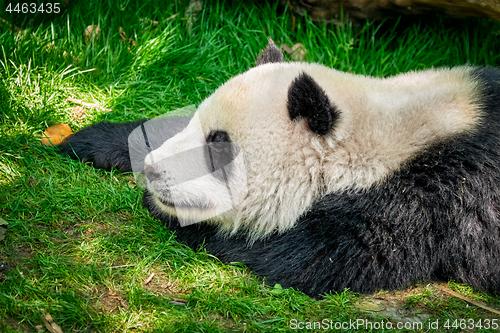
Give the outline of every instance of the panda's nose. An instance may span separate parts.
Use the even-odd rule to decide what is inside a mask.
[[[144,173],[147,178],[150,182],[160,179],[161,175],[156,171],[154,167],[147,165],[144,169]]]

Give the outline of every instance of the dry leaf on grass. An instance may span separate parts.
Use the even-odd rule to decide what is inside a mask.
[[[134,39],[130,38],[129,40],[125,32],[122,27],[119,27],[119,34],[125,44],[127,44],[127,41],[129,41],[131,45],[135,47],[137,45]],[[130,47],[128,47],[128,50],[131,54],[132,52],[132,50],[131,52]]]
[[[55,125],[49,127],[44,131],[42,139],[42,144],[46,146],[58,145],[66,138],[72,135],[74,133],[68,125],[64,123],[59,124]]]
[[[354,304],[354,306],[358,309],[363,311],[378,312],[384,310],[384,307],[379,304],[365,300],[361,300]]]
[[[5,239],[5,235],[7,231],[8,225],[8,224],[4,219],[0,217],[0,241],[4,240]]]
[[[299,43],[294,44],[291,48],[287,44],[283,43],[282,42],[282,47],[284,51],[291,55],[291,59],[294,61],[304,61],[307,51],[304,46],[303,44]]]
[[[98,40],[100,36],[100,29],[98,25],[90,25],[84,30],[83,35],[86,43],[87,42],[94,40]]]
[[[52,333],[63,333],[62,329],[55,323],[51,315],[47,313],[43,314],[45,315],[41,315],[41,318],[43,323],[48,330]]]
[[[191,0],[189,5],[185,13],[185,15],[188,19],[186,25],[186,27],[188,34],[191,34],[192,28],[194,23],[197,19],[197,14],[202,11],[203,7],[203,1],[201,0]]]

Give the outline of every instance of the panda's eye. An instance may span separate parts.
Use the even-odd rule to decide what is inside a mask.
[[[216,131],[211,133],[210,133],[208,137],[207,138],[207,143],[222,142],[230,142],[229,135],[228,136],[227,132],[221,131]]]
[[[211,149],[211,150],[216,152],[219,153],[230,150],[230,142],[229,135],[225,132],[221,131],[217,131],[210,134],[207,139],[207,143]]]
[[[207,144],[206,155],[206,159],[207,165],[212,173],[216,173],[216,171],[226,168],[233,160],[233,153],[232,144],[228,135],[227,132],[221,131],[216,131],[211,133],[210,133],[206,140]]]

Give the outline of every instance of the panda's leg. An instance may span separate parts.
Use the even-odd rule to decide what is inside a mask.
[[[130,133],[136,128],[145,122],[145,120],[126,123],[115,123],[103,122],[92,125],[79,131],[66,139],[59,147],[62,154],[68,155],[72,158],[81,160],[83,162],[92,162],[94,167],[107,170],[115,168],[122,172],[128,172],[132,170],[129,153],[128,140]]]

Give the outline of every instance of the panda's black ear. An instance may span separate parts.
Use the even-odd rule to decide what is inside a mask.
[[[330,132],[340,115],[339,111],[330,101],[324,90],[316,83],[312,77],[304,73],[302,73],[293,81],[288,91],[288,96],[287,105],[290,117],[292,121],[306,118],[310,129],[317,134],[324,135]]]
[[[271,63],[284,62],[284,58],[282,53],[280,49],[275,45],[271,38],[268,38],[269,43],[267,47],[258,57],[256,61],[256,66],[262,65],[267,63]]]

